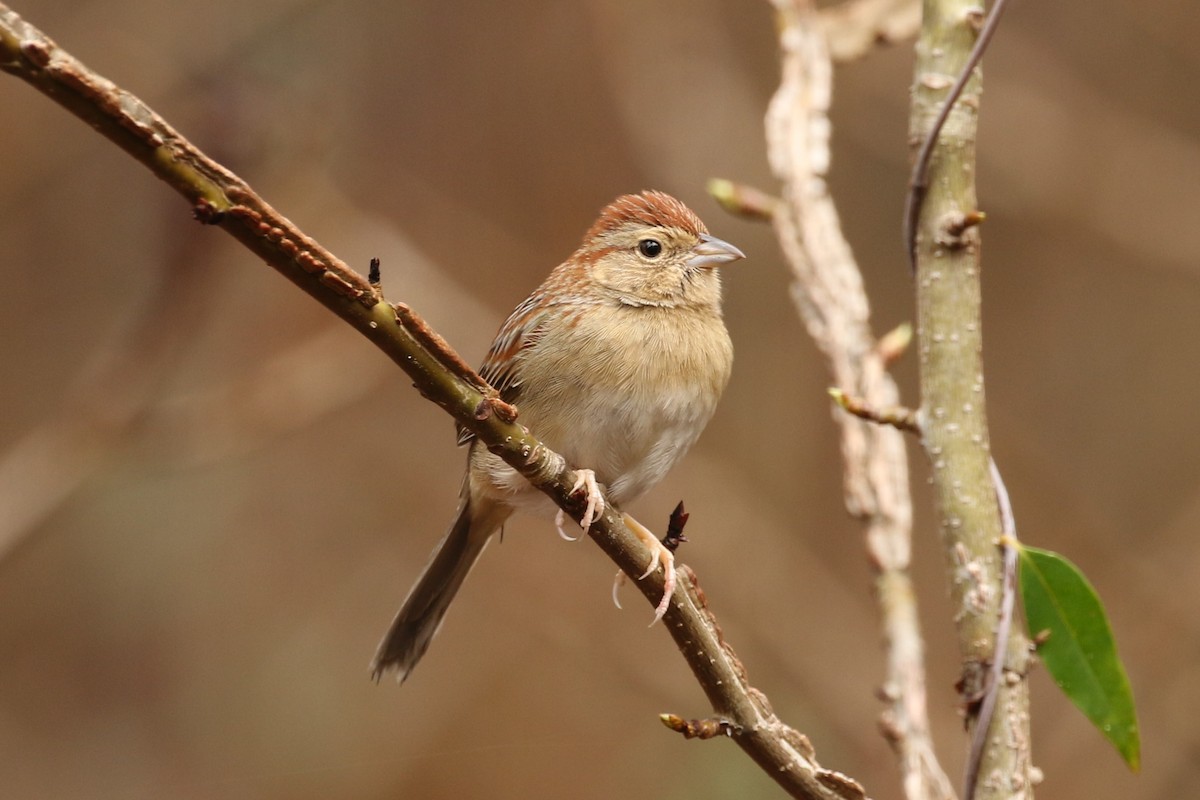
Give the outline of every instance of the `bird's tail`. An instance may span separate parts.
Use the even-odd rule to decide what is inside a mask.
[[[460,587],[493,534],[497,531],[511,512],[510,508],[485,500],[473,505],[468,496],[464,496],[454,523],[435,549],[428,565],[408,595],[378,647],[371,664],[371,671],[376,680],[389,670],[396,670],[400,683],[405,680],[422,657],[439,629],[444,616]]]

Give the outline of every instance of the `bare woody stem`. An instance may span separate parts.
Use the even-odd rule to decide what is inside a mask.
[[[907,337],[893,333],[881,345],[870,332],[868,300],[859,268],[842,233],[838,216],[825,180],[829,164],[828,116],[832,84],[832,62],[816,6],[812,0],[771,0],[777,14],[782,60],[782,79],[765,117],[769,164],[782,185],[780,201],[767,204],[746,191],[726,191],[726,201],[741,211],[750,197],[754,209],[768,209],[782,250],[794,274],[793,296],[809,334],[828,359],[835,386],[865,408],[897,409],[898,391],[886,368]],[[899,760],[905,793],[909,800],[946,800],[955,794],[934,753],[927,712],[924,655],[911,576],[911,502],[905,446],[901,432],[838,411],[844,469],[844,493],[847,509],[865,522],[867,552],[875,574],[875,590],[882,617],[887,675],[881,694],[888,704],[881,725]]]
[[[0,3],[0,69],[21,78],[91,125],[189,200],[199,221],[221,227],[262,259],[369,339],[412,378],[418,391],[445,410],[576,519],[582,506],[570,494],[575,472],[514,419],[450,347],[409,308],[384,301],[380,287],[354,271],[270,207],[242,180],[206,156],[137,98],[89,69]],[[683,568],[663,622],[732,738],[761,768],[794,797],[855,800],[865,797],[862,788],[851,779],[819,766],[807,739],[775,717],[765,696],[750,685],[742,664],[725,641],[689,569]],[[649,559],[649,553],[623,523],[611,503],[602,518],[591,527],[590,536],[626,574],[636,579]],[[662,593],[662,577],[659,573],[635,584],[654,605]]]
[[[877,409],[867,404],[859,398],[848,395],[836,388],[832,388],[827,391],[836,404],[845,411],[861,419],[880,425],[887,425],[908,433],[920,434],[920,427],[917,412],[905,407],[897,406],[884,409]]]
[[[982,356],[979,227],[963,221],[978,220],[975,187],[975,138],[981,86],[980,72],[976,69],[950,114],[932,152],[926,194],[917,218],[916,241],[918,328],[923,444],[933,468],[933,477],[963,664],[961,691],[970,726],[975,726],[974,703],[981,695],[992,657],[1001,596],[1003,572],[999,547],[1000,520],[990,471]],[[992,798],[1031,797],[1028,687],[1026,682],[1027,642],[1015,631],[1009,642],[1006,669],[976,780],[964,790],[964,797]],[[919,39],[909,140],[915,149],[924,140],[953,82],[965,64],[982,20],[982,10],[973,0],[925,0],[923,30]]]

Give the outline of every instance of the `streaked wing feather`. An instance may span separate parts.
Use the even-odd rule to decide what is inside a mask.
[[[478,373],[498,391],[505,402],[516,404],[519,400],[520,380],[518,354],[537,343],[542,333],[546,315],[543,291],[539,289],[517,306],[499,330]],[[475,435],[460,425],[456,427],[458,432],[458,445],[467,444]]]

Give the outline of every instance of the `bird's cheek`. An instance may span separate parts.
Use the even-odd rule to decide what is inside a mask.
[[[645,297],[666,300],[684,295],[687,291],[688,283],[682,270],[666,267],[647,271],[644,276]]]

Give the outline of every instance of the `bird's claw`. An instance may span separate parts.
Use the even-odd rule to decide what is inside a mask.
[[[664,573],[663,595],[655,610],[655,614],[650,624],[651,626],[663,618],[668,607],[676,584],[676,570],[674,564],[674,554],[661,543],[657,537],[628,514],[623,514],[623,520],[629,530],[651,549],[651,558],[648,567],[638,580],[648,577],[661,565]],[[619,609],[618,590],[625,580],[624,573],[618,572],[615,578],[612,593],[614,603]]]
[[[582,534],[573,537],[566,532],[564,527],[566,519],[566,513],[560,508],[555,516],[555,526],[560,537],[564,540],[574,542],[582,538]]]
[[[596,480],[594,471],[587,469],[581,469],[576,471],[577,478],[570,492],[573,495],[582,489],[586,490],[587,503],[580,522],[581,528],[585,534],[593,522],[603,514],[606,507],[604,499]],[[566,519],[566,513],[560,508],[555,518],[555,524],[560,537],[568,541],[576,541],[583,538],[583,534],[573,537],[566,533],[564,527]]]

